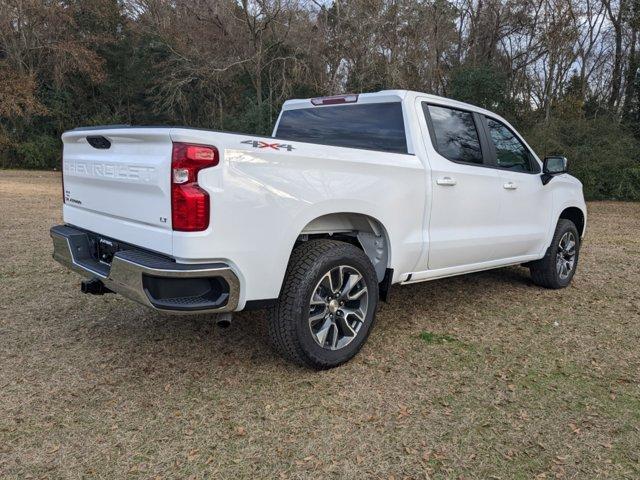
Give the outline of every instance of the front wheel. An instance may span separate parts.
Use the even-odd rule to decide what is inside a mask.
[[[269,333],[272,343],[277,351],[286,358],[298,364],[318,369],[332,368],[349,360],[356,355],[366,340],[373,325],[378,301],[378,286],[376,273],[369,259],[363,251],[348,243],[329,240],[312,240],[299,245],[294,251],[290,260],[280,297],[274,306],[268,311]]]
[[[580,246],[580,239],[578,231],[574,223],[566,219],[559,219],[553,239],[545,257],[540,260],[533,262],[530,266],[530,270],[532,278],[535,284],[548,288],[555,289],[563,288],[569,285],[575,273],[578,262]]]

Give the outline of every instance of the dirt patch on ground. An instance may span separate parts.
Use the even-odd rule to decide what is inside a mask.
[[[0,476],[4,478],[212,478],[511,478],[598,477],[639,478],[640,466],[640,203],[592,203],[580,267],[571,287],[557,292],[534,287],[525,268],[516,267],[392,289],[391,302],[381,307],[376,328],[358,358],[339,369],[318,373],[294,367],[279,359],[268,347],[263,313],[238,313],[228,331],[215,328],[211,318],[167,318],[117,296],[92,297],[79,294],[79,278],[52,261],[48,227],[60,222],[61,187],[57,173],[0,171]]]

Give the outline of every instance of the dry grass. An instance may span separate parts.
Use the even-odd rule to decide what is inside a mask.
[[[570,289],[550,292],[533,286],[525,268],[512,268],[393,289],[391,303],[381,306],[377,327],[357,359],[336,370],[317,373],[293,367],[274,355],[267,345],[264,318],[260,312],[237,314],[230,330],[215,329],[211,318],[167,318],[116,296],[90,297],[79,294],[79,278],[52,261],[48,227],[60,222],[60,185],[56,174],[0,171],[0,343],[0,478],[212,478],[555,478],[639,478],[640,466],[640,203],[591,203],[590,224],[579,271]]]

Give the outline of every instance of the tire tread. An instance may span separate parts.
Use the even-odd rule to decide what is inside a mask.
[[[364,257],[369,264],[371,271],[375,275],[373,268],[368,259],[361,250],[350,244],[345,242],[321,239],[307,241],[295,248],[290,258],[280,295],[276,302],[267,312],[268,332],[272,345],[277,352],[286,359],[300,365],[317,369],[325,369],[335,367],[335,363],[329,363],[304,350],[298,340],[296,331],[297,313],[302,307],[302,302],[308,300],[301,298],[300,289],[313,266],[328,254],[351,256],[355,255]]]
[[[555,249],[559,242],[561,237],[569,230],[573,230],[577,240],[577,246],[576,264],[574,267],[574,272],[577,267],[577,263],[579,256],[580,238],[575,224],[571,220],[560,218],[557,224],[551,244],[547,253],[544,258],[531,263],[530,268],[531,278],[536,285],[546,288],[553,289],[558,289],[566,287],[570,281],[566,284],[560,283],[556,272],[555,255]]]

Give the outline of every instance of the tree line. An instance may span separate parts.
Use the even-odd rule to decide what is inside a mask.
[[[365,92],[396,88],[417,90],[466,101],[500,113],[520,129],[539,155],[561,153],[569,156],[572,172],[582,180],[589,199],[640,199],[640,59],[638,31],[640,24],[640,0],[218,0],[0,0],[0,164],[4,167],[59,168],[61,146],[59,138],[62,131],[81,125],[114,124],[172,124],[269,134],[283,100],[348,92]]]

